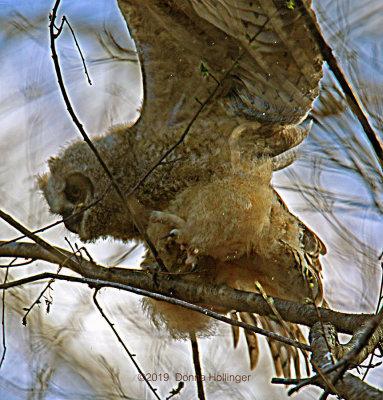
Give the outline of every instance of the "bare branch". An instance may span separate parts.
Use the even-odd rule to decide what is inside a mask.
[[[110,180],[116,192],[121,199],[125,211],[130,214],[135,225],[147,244],[154,257],[163,271],[167,270],[159,255],[157,250],[147,234],[141,222],[134,211],[135,197],[131,194],[126,197],[123,193],[113,175],[96,148],[88,136],[83,126],[74,111],[65,87],[59,61],[58,55],[56,50],[55,41],[61,32],[61,29],[55,35],[54,31],[57,12],[60,2],[60,0],[56,0],[50,16],[49,33],[50,31],[50,45],[55,69],[59,85],[59,87],[68,111],[74,123],[75,124],[84,140],[92,151]]]
[[[1,316],[2,324],[2,338],[3,350],[0,362],[0,369],[4,361],[7,349],[6,344],[6,339],[5,334],[6,336],[5,323],[5,296],[6,292],[4,291],[3,290],[2,303],[2,318]],[[9,271],[9,267],[15,262],[17,258],[14,258],[8,265],[8,267],[6,271],[4,279],[4,283],[8,282],[7,281]]]
[[[230,310],[244,311],[261,315],[273,315],[272,310],[262,296],[252,292],[242,291],[225,286],[217,286],[187,281],[177,277],[169,280],[169,276],[159,273],[155,284],[151,275],[145,271],[114,267],[107,268],[90,262],[81,257],[81,266],[77,263],[66,263],[67,267],[86,278],[88,283],[96,285],[108,286],[131,291],[135,293],[166,301],[161,295],[169,296],[174,305],[182,305],[176,299],[197,304],[205,304]],[[72,253],[58,248],[57,252],[59,256],[55,255],[35,244],[29,243],[13,243],[2,247],[0,241],[0,257],[25,257],[39,259],[58,264],[66,260],[68,256],[74,257]],[[312,327],[318,320],[316,309],[312,304],[302,304],[274,298],[273,303],[283,320]],[[375,314],[358,314],[337,312],[326,308],[319,308],[323,320],[332,324],[342,333],[352,334],[358,330],[360,326],[375,318]],[[228,321],[232,325],[243,327],[257,333],[264,332],[259,328],[248,326],[242,322],[230,319],[206,309],[202,309],[212,317],[224,321]],[[33,277],[29,277],[2,285],[0,287],[4,289],[34,281]],[[374,335],[378,340],[383,341],[383,327],[380,323]],[[53,277],[62,278],[53,274],[41,274],[45,279]],[[70,277],[70,280],[81,282],[81,278]],[[189,308],[200,312],[200,307],[191,305],[197,309]],[[296,343],[290,339],[288,344]]]
[[[74,255],[68,257],[68,252],[63,253],[57,248],[51,245],[33,233],[6,213],[0,210],[0,217],[9,224],[31,239],[44,249],[50,253],[56,261],[54,262],[63,265],[64,262],[69,268],[81,269],[81,265],[79,265],[76,261],[72,259]],[[1,242],[0,245],[5,247],[5,242]],[[24,258],[34,258],[32,257],[25,257],[21,256]]]
[[[383,398],[383,392],[367,384],[348,372],[346,375],[335,384],[336,391],[342,398],[350,400],[365,399],[373,400]],[[310,331],[310,342],[312,346],[312,360],[315,360],[316,364],[322,367],[327,365],[329,361],[328,354],[327,342],[333,344],[335,349],[337,341],[336,332],[331,325],[326,324],[326,332],[323,333],[322,328],[320,324],[315,324]],[[318,380],[315,384],[329,391],[334,392],[326,384]],[[328,377],[333,381],[337,373],[334,373]],[[324,340],[324,334],[328,336],[327,341]]]
[[[101,315],[105,320],[122,346],[134,365],[136,369],[150,389],[153,393],[156,398],[160,400],[160,398],[157,393],[156,390],[151,384],[148,380],[145,374],[141,369],[134,357],[136,355],[131,353],[122,339],[115,328],[114,325],[109,319],[104,312],[97,299],[98,289],[96,289],[93,296],[93,301]]]
[[[88,81],[89,85],[92,85],[92,82],[87,69],[85,60],[80,47],[73,29],[68,20],[65,15],[64,17],[63,15],[62,21],[63,23],[66,22],[69,28],[74,40],[79,53],[83,64],[85,74],[86,74]]]
[[[27,318],[30,313],[33,309],[36,304],[39,304],[41,299],[44,295],[47,290],[51,288],[51,284],[56,280],[53,278],[52,277],[43,290],[41,291],[39,295],[36,299],[32,304],[31,306],[26,309],[26,313],[24,315],[22,319],[22,323],[25,327],[27,324]],[[56,273],[59,273],[61,269],[61,267],[60,265]]]
[[[383,145],[380,139],[374,131],[368,120],[368,118],[358,97],[347,80],[344,74],[339,66],[330,46],[326,42],[316,22],[312,15],[312,11],[308,9],[302,0],[295,0],[297,5],[306,19],[306,21],[323,57],[326,61],[341,87],[346,97],[347,103],[359,121],[374,151],[382,169],[383,169]]]
[[[202,372],[200,360],[199,353],[198,343],[195,334],[191,334],[190,339],[192,350],[193,361],[195,372],[197,387],[198,399],[200,400],[204,400],[206,399],[204,389],[202,377]]]
[[[101,287],[109,287],[128,291],[139,295],[148,297],[186,308],[203,314],[220,321],[228,324],[237,326],[256,333],[266,336],[271,339],[279,341],[295,347],[302,348],[308,351],[311,349],[308,345],[296,341],[243,322],[228,318],[222,315],[205,308],[187,302],[176,298],[170,297],[172,289],[164,290],[164,295],[151,290],[147,290],[119,283],[107,281],[100,279],[87,278],[64,275],[59,275],[52,273],[45,272],[40,274],[7,283],[8,284],[0,284],[0,289],[7,289],[20,286],[29,283],[49,279],[54,279],[87,284],[92,287],[100,288]],[[149,281],[149,286],[153,286],[153,280],[151,276],[146,275]],[[135,274],[143,271],[135,270],[125,270]],[[135,281],[136,276],[132,281]]]

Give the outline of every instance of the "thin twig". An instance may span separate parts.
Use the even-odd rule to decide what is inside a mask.
[[[143,238],[158,264],[161,270],[168,271],[160,257],[156,248],[146,232],[141,222],[134,211],[131,194],[125,197],[117,182],[95,146],[88,136],[83,126],[75,113],[67,93],[61,71],[58,55],[56,50],[55,41],[62,30],[59,30],[57,34],[54,31],[57,12],[60,2],[60,0],[56,0],[50,16],[49,30],[50,34],[50,44],[53,61],[60,90],[67,108],[69,114],[84,140],[95,156],[111,182],[116,192],[122,201],[125,211],[129,213],[135,226]]]
[[[25,266],[30,264],[34,262],[36,260],[32,259],[29,259],[31,260],[28,260],[24,262],[16,263],[18,264],[13,263],[12,266],[13,267]],[[0,269],[6,269],[10,267],[10,265],[8,264],[6,265],[0,265]]]
[[[168,149],[153,165],[138,181],[129,193],[129,195],[133,194],[137,188],[141,185],[164,160],[182,143],[189,132],[194,123],[197,119],[203,110],[207,105],[213,98],[222,84],[229,76],[245,53],[246,53],[246,49],[243,49],[233,62],[231,66],[225,73],[222,78],[218,81],[214,78],[217,84],[213,90],[209,95],[203,103],[197,97],[196,100],[200,105],[200,106],[194,115],[191,119],[183,132],[177,142]],[[249,41],[249,45],[262,33],[262,29],[268,24],[273,15],[267,18],[263,25],[259,29],[259,30]]]
[[[6,344],[5,320],[5,298],[6,292],[7,291],[3,290],[2,301],[2,339],[3,349],[2,356],[0,362],[0,368],[1,368],[4,361],[7,349]],[[9,268],[7,268],[6,271],[4,279],[4,283],[6,283],[8,276],[9,272]],[[18,258],[14,258],[9,264],[10,267],[17,259]]]
[[[63,23],[65,21],[68,26],[70,30],[74,40],[79,53],[83,64],[85,74],[86,74],[88,81],[89,85],[92,85],[92,81],[91,80],[87,69],[85,60],[78,42],[75,34],[66,16],[63,16],[62,19]]]
[[[54,283],[55,279],[53,277],[47,284],[36,299],[32,304],[26,311],[22,319],[22,324],[25,326],[27,326],[27,318],[30,313],[36,304],[39,304],[41,299],[44,295],[47,290],[50,289],[51,289],[51,284]],[[60,272],[62,267],[60,265],[57,271],[57,275]]]
[[[190,333],[190,340],[192,349],[193,363],[195,371],[196,382],[197,384],[197,389],[198,399],[201,400],[205,400],[206,398],[205,396],[202,375],[202,371],[200,359],[197,339],[194,333]]]
[[[327,63],[340,85],[346,97],[347,102],[352,111],[356,116],[359,121],[371,144],[382,169],[383,169],[383,145],[380,139],[376,134],[370,124],[368,118],[358,97],[347,80],[336,59],[330,47],[324,38],[312,14],[312,11],[308,9],[302,0],[295,0],[297,5],[305,19],[312,34],[318,46],[323,58]]]
[[[0,217],[16,229],[31,239],[43,248],[64,262],[61,264],[70,267],[70,266],[81,269],[81,264],[79,264],[74,260],[66,254],[65,254],[56,247],[51,245],[33,233],[9,215],[4,212],[5,211],[0,210]],[[0,243],[0,248],[2,245]]]
[[[44,231],[49,229],[60,224],[64,222],[64,220],[62,219],[60,220],[55,222],[44,227],[31,232],[34,234],[44,232]],[[8,244],[16,242],[29,236],[26,235],[21,235],[17,237],[16,238],[5,241],[0,244],[0,246],[4,246]]]
[[[307,380],[307,378],[302,379],[296,378],[289,378],[273,377],[271,381],[271,383],[275,384],[292,385],[296,385],[301,383]]]
[[[100,289],[96,289],[93,296],[93,301],[101,315],[105,320],[122,346],[134,365],[136,369],[145,382],[158,400],[160,400],[160,398],[156,392],[156,389],[151,385],[146,376],[144,372],[143,372],[138,364],[135,359],[135,354],[131,353],[122,339],[115,328],[114,325],[109,319],[106,315],[98,302],[97,298],[98,290]]]
[[[114,60],[126,62],[138,63],[137,51],[122,47],[114,37],[112,33],[108,30],[106,26],[104,26],[104,32],[107,38],[109,38],[114,46],[119,52],[123,54],[123,56],[114,54],[110,49],[110,45],[107,43],[105,43],[101,34],[97,33],[98,40],[104,51],[108,54],[109,58],[98,58],[93,61],[99,62]]]
[[[28,309],[22,319],[22,323],[25,327],[27,324],[27,318],[29,314],[32,310],[36,304],[39,304],[41,299],[44,295],[47,290],[51,289],[51,285],[55,280],[56,279],[52,278],[41,292],[40,294]],[[69,244],[72,250],[73,254],[73,255],[68,256],[67,259],[71,258],[74,255],[76,258],[79,265],[81,265],[81,259],[79,259],[76,255],[77,251],[76,253],[73,248],[67,239],[68,238],[65,238]],[[59,265],[56,274],[59,274],[62,268],[62,265]],[[63,265],[65,264],[65,260],[64,259]]]
[[[139,241],[138,243],[137,241],[135,244],[131,246],[128,250],[121,254],[120,250],[119,253],[117,256],[113,256],[112,261],[113,265],[117,265],[121,264],[121,262],[128,258],[140,245]]]
[[[355,376],[349,373],[343,378],[345,379],[338,384],[340,389],[341,394],[340,398],[350,400],[381,400],[383,395],[382,391],[365,383]],[[308,385],[310,383],[325,389],[325,385],[321,381],[316,379],[314,380],[310,378],[301,380],[297,379],[273,378],[271,383],[278,384],[291,385],[298,384],[294,389],[295,389],[299,386],[301,388]],[[294,392],[291,390],[289,390],[287,395],[291,396]]]
[[[29,314],[32,310],[36,304],[39,304],[41,299],[45,293],[48,289],[51,289],[51,285],[55,280],[56,279],[52,278],[41,292],[40,294],[30,307],[28,308],[26,313],[25,314],[22,319],[22,323],[25,327],[27,324],[27,318]],[[67,238],[65,238],[65,239],[71,248],[72,251],[74,256],[75,256],[78,263],[81,264],[81,259],[77,257],[77,252],[79,252],[79,250],[75,251]],[[57,270],[56,274],[59,274],[62,268],[61,264]]]
[[[184,383],[185,382],[181,381],[177,384],[179,385],[175,388],[172,388],[169,393],[169,396],[165,399],[168,400],[169,400],[175,396],[181,393],[181,391],[184,387]]]
[[[100,202],[104,197],[110,189],[112,187],[112,183],[110,183],[100,196],[87,205],[83,207],[79,210],[67,217],[46,226],[38,229],[34,231],[31,231],[32,234],[40,233],[60,224],[68,221],[84,213],[84,212]],[[29,236],[26,235],[22,235],[8,241],[4,241],[0,243],[0,247],[17,241]]]
[[[150,297],[150,298],[161,301],[165,301],[171,304],[183,307],[190,310],[198,312],[225,323],[243,328],[253,332],[298,348],[303,348],[308,351],[310,351],[310,346],[280,335],[252,325],[226,317],[210,310],[182,300],[142,289],[123,284],[97,279],[53,274],[55,273],[46,272],[32,276],[31,276],[3,284],[0,284],[0,289],[7,289],[13,287],[21,286],[28,283],[54,278],[54,279],[81,283],[90,285],[92,287],[109,287],[127,291],[142,296]]]

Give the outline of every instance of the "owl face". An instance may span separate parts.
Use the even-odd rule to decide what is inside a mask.
[[[51,212],[62,216],[64,220],[64,224],[68,230],[79,234],[83,233],[84,229],[83,223],[85,219],[85,213],[84,208],[92,202],[94,195],[94,186],[90,179],[81,172],[72,172],[67,175],[57,174],[46,175],[40,179],[40,186],[49,205]]]
[[[96,194],[94,178],[92,176],[94,168],[89,157],[88,149],[84,147],[81,142],[69,148],[61,157],[49,159],[50,174],[43,175],[39,180],[39,185],[49,205],[51,212],[62,216],[67,229],[75,233],[79,234],[82,239],[87,240],[91,238],[86,228],[87,222],[91,208],[86,209],[93,201]]]
[[[120,198],[112,187],[109,179],[93,153],[83,141],[70,146],[61,156],[48,160],[50,172],[39,178],[39,185],[52,213],[62,216],[67,229],[78,234],[81,240],[86,242],[109,236],[119,239],[125,240],[137,238],[137,231],[129,214],[124,208]],[[104,138],[94,143],[101,155],[108,163],[117,180],[126,193],[130,191],[130,172],[132,168],[124,161],[129,158],[121,149],[117,140]],[[121,154],[117,157],[111,150],[110,142],[117,143],[116,147],[120,150]],[[109,154],[114,156],[108,159]]]

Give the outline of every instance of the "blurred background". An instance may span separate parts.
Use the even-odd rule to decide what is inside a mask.
[[[291,210],[322,238],[329,250],[323,259],[325,296],[333,309],[348,312],[376,312],[383,271],[378,258],[383,249],[383,175],[357,120],[348,109],[339,86],[325,66],[325,76],[321,83],[321,93],[312,113],[315,120],[310,136],[301,147],[297,160],[292,166],[275,174],[273,182]],[[7,291],[5,297],[5,330],[6,354],[0,373],[0,399],[150,399],[154,396],[137,377],[137,372],[92,302],[93,292],[85,286],[56,282],[27,317],[27,326],[21,325],[22,317],[44,287],[42,282]],[[47,170],[46,161],[79,137],[62,101],[52,63],[49,45],[48,18],[53,1],[0,1],[0,208],[33,231],[55,221],[36,185],[36,177]],[[91,138],[100,135],[112,125],[135,121],[142,98],[141,74],[134,53],[134,44],[114,0],[82,1],[62,0],[58,20],[65,14],[74,30],[85,58],[93,85],[88,84],[79,54],[69,30],[65,28],[57,43],[65,84],[77,114]],[[353,0],[313,0],[320,24],[344,71],[362,100],[373,126],[381,138],[383,130],[383,3],[379,0],[361,1]],[[170,375],[170,379],[152,382],[163,399],[177,386],[174,373],[194,374],[189,343],[173,340],[168,334],[153,327],[143,314],[138,296],[103,288],[99,296],[100,303],[145,372]],[[237,350],[233,350],[230,327],[218,325],[216,337],[201,339],[201,359],[204,373],[251,374],[250,381],[241,383],[209,382],[205,388],[208,399],[287,399],[286,387],[271,387],[270,380],[274,373],[269,353],[263,350],[258,368],[250,373],[244,337]],[[85,245],[90,254],[99,264],[138,267],[143,249],[135,244],[107,240]],[[76,237],[60,225],[40,235],[53,244],[69,249],[66,239],[73,245],[83,246]],[[29,265],[10,268],[8,280],[44,271],[56,271],[57,267],[39,261]],[[383,368],[378,366],[367,374],[367,381],[382,388]],[[0,220],[0,240],[8,240],[18,236],[17,232]],[[298,399],[317,399],[319,391],[310,387],[294,396]],[[196,398],[194,382],[186,382],[180,398]]]

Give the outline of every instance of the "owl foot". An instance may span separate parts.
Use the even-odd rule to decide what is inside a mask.
[[[162,237],[162,239],[166,239],[169,243],[174,243],[178,245],[180,249],[186,253],[186,257],[185,264],[191,267],[192,271],[196,268],[198,261],[198,249],[188,245],[185,236],[185,229],[186,221],[174,214],[158,211],[152,211],[150,219],[151,219],[151,222],[155,222],[163,224],[168,226],[172,228],[168,234]]]
[[[174,214],[158,211],[153,211],[151,212],[150,221],[155,222],[171,226],[175,228],[174,230],[181,229],[185,226],[185,222],[183,219],[179,217]]]

